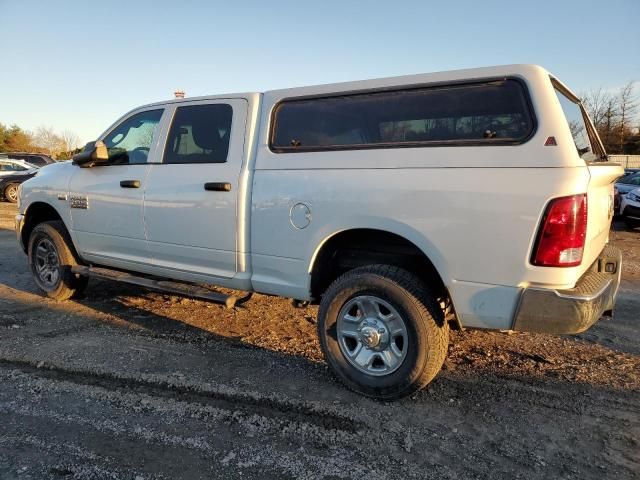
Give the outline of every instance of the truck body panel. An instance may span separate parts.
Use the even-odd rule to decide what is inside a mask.
[[[107,142],[117,127],[140,112],[162,110],[144,163],[81,169],[70,163],[48,167],[24,185],[20,214],[26,216],[31,203],[48,203],[60,214],[81,257],[87,262],[170,278],[279,295],[304,300],[312,299],[311,282],[319,252],[334,236],[349,230],[366,229],[392,233],[415,245],[432,263],[451,297],[458,320],[463,326],[504,329],[511,328],[522,293],[526,288],[571,289],[590,268],[607,243],[614,180],[622,170],[605,162],[587,163],[577,153],[572,134],[548,72],[539,66],[514,65],[269,91],[193,98],[147,105],[127,113],[99,137]],[[529,138],[514,145],[434,145],[325,151],[276,152],[270,145],[277,106],[286,101],[480,81],[500,81],[515,78],[525,86],[535,125]],[[167,163],[166,158],[172,125],[180,108],[215,104],[232,106],[233,121],[227,134],[229,143],[227,159],[217,163]],[[554,198],[587,193],[588,199],[588,224],[582,263],[572,267],[554,268],[532,265],[531,256],[546,209]],[[229,191],[205,191],[204,183],[229,183]],[[138,188],[118,188],[118,181],[139,180]],[[186,128],[180,135],[194,135]]]

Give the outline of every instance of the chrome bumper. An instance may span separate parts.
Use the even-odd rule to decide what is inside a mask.
[[[517,309],[512,330],[560,334],[573,334],[583,332],[604,316],[611,317],[621,278],[622,262],[621,251],[617,248],[607,245],[597,260],[592,266],[580,279],[574,288],[566,290],[556,290],[536,288],[528,288],[524,289]]]
[[[15,217],[15,230],[18,242],[21,247],[23,251],[26,251],[26,246],[23,244],[22,239],[22,230],[24,223],[24,215],[18,213]]]

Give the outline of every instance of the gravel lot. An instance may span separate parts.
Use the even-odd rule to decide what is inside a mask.
[[[39,295],[26,266],[26,257],[18,250],[12,228],[13,205],[0,204],[0,479],[84,478],[97,479],[302,478],[575,479],[640,478],[640,232],[613,231],[612,242],[623,248],[626,264],[615,320],[599,324],[580,337],[454,331],[445,368],[429,388],[406,400],[383,404],[352,394],[332,379],[322,359],[315,336],[315,308],[294,309],[287,300],[257,295],[244,306],[234,309],[122,285],[92,281],[84,299],[58,304]]]

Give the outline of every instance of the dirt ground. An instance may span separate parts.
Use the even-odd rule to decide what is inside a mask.
[[[62,303],[50,301],[37,292],[12,231],[13,206],[0,203],[0,479],[87,479],[336,478],[402,479],[411,478],[464,479],[627,479],[640,478],[640,233],[616,229],[611,240],[624,250],[625,266],[615,319],[600,324],[578,337],[469,331],[452,333],[446,366],[430,387],[406,400],[390,403],[372,401],[349,392],[333,379],[323,362],[315,334],[315,308],[295,309],[288,300],[258,295],[241,307],[229,311],[220,306],[111,283],[92,281],[84,299]]]

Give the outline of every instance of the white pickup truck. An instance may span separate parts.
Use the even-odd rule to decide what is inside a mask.
[[[624,171],[608,161],[596,131],[575,94],[539,65],[513,65],[270,91],[181,99],[142,106],[124,115],[70,162],[48,166],[21,187],[16,225],[18,238],[28,257],[36,284],[51,297],[63,301],[85,288],[88,276],[95,275],[162,288],[199,292],[197,285],[207,284],[319,303],[318,333],[327,363],[348,387],[369,396],[388,400],[407,395],[431,382],[446,357],[450,328],[475,328],[576,334],[612,312],[620,279],[620,251],[607,245],[613,210],[613,183]]]

